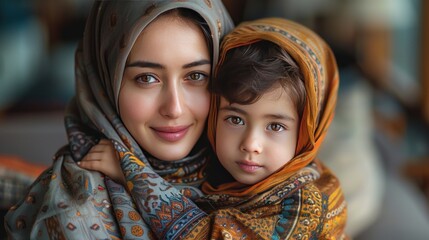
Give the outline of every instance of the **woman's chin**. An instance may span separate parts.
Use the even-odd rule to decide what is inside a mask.
[[[173,147],[169,146],[171,147],[165,149],[165,150],[160,149],[162,150],[152,152],[148,151],[151,155],[160,160],[167,161],[171,162],[174,161],[180,160],[184,158],[190,153],[191,149],[190,147],[188,151],[188,148],[177,146]]]

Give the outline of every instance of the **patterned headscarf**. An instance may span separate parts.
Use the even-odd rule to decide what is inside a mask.
[[[207,194],[226,193],[236,196],[254,195],[285,181],[294,172],[306,166],[314,160],[334,115],[339,80],[339,76],[335,58],[330,48],[317,34],[301,25],[285,19],[269,18],[256,21],[241,23],[234,31],[227,35],[222,43],[219,64],[221,64],[228,50],[263,40],[271,41],[286,50],[297,63],[301,70],[307,94],[307,98],[301,120],[297,145],[294,158],[278,171],[259,183],[251,186],[245,186],[237,182],[224,184],[216,188],[212,187],[207,184],[203,187]],[[217,111],[220,101],[220,96],[212,96],[212,109],[209,119],[209,127],[208,132],[211,143],[215,147]]]
[[[223,6],[220,0],[213,1],[209,0],[202,1],[196,0],[183,1],[163,0],[157,1],[153,0],[149,1],[96,1],[88,19],[82,44],[76,53],[76,96],[75,101],[71,103],[66,115],[65,121],[73,156],[76,161],[82,158],[100,135],[120,143],[125,146],[139,158],[144,164],[151,165],[160,170],[159,174],[165,177],[172,176],[176,172],[182,172],[180,168],[185,168],[191,159],[202,160],[196,156],[190,156],[184,161],[169,162],[161,161],[145,156],[142,150],[124,126],[119,118],[118,101],[119,92],[127,58],[136,40],[145,27],[161,14],[172,9],[181,8],[190,9],[201,15],[209,27],[213,43],[212,56],[213,67],[217,63],[220,38],[233,27],[232,21]],[[198,154],[203,153],[198,149],[194,149],[193,153]],[[202,170],[198,168],[193,172]],[[90,134],[92,129],[95,134]]]
[[[139,214],[140,210],[136,207],[135,198],[121,186],[95,172],[82,169],[76,164],[100,138],[110,139],[119,153],[127,152],[126,156],[120,154],[122,167],[137,164],[154,167],[156,172],[172,183],[196,186],[203,180],[201,175],[206,145],[198,146],[192,150],[190,155],[181,160],[170,162],[160,161],[147,156],[121,122],[118,112],[118,97],[126,61],[135,41],[148,24],[161,14],[172,9],[181,8],[192,10],[201,16],[209,26],[211,45],[213,67],[218,60],[219,40],[234,26],[221,0],[138,0],[128,1],[111,1],[95,1],[88,18],[83,38],[76,52],[76,96],[71,102],[66,112],[65,121],[69,144],[57,152],[52,166],[42,173],[32,185],[26,198],[11,208],[5,218],[7,231],[12,239],[112,239],[149,238],[151,233]]]

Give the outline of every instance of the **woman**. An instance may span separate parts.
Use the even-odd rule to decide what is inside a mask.
[[[11,239],[45,239],[52,238],[81,239],[104,238],[115,239],[140,237],[146,239],[154,237],[139,215],[133,198],[119,185],[97,173],[84,170],[76,164],[102,138],[110,139],[116,147],[130,152],[121,164],[126,165],[134,161],[153,167],[158,174],[174,184],[191,186],[185,191],[193,193],[202,180],[207,156],[204,135],[200,138],[208,111],[209,94],[206,87],[211,68],[217,62],[219,39],[232,28],[232,23],[221,2],[216,0],[206,1],[197,0],[181,1],[99,1],[95,2],[88,19],[82,42],[76,52],[76,97],[70,104],[65,117],[65,123],[70,143],[56,153],[53,165],[38,178],[32,186],[26,198],[11,209],[6,216],[6,228]],[[149,49],[144,41],[162,27],[167,27],[171,24],[187,31],[182,35],[158,37],[158,44],[173,44],[170,48],[153,49],[154,53],[144,56],[148,59],[141,59],[141,53]],[[141,109],[139,103],[150,98],[137,98],[136,90],[154,81],[164,86],[150,92],[158,102],[153,102],[155,110],[148,111],[150,104],[146,103],[145,109]],[[149,131],[154,130],[156,136],[149,143],[139,124],[146,126],[145,117],[150,118]],[[178,68],[168,57],[180,57],[182,52],[188,57],[177,60],[181,64]],[[199,47],[195,50],[194,44],[183,42],[193,38]],[[162,146],[161,151],[152,151],[152,146]],[[194,95],[198,96],[199,102],[190,101]],[[140,74],[146,71],[161,71],[151,74]],[[200,111],[194,114],[191,110],[196,108]],[[165,25],[159,24],[161,18]]]

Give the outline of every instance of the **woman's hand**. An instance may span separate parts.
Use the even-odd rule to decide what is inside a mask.
[[[78,164],[82,168],[90,170],[98,171],[102,173],[110,178],[114,181],[125,186],[126,181],[120,165],[120,161],[119,156],[113,146],[112,142],[106,139],[102,139],[97,145],[93,146],[90,150],[85,156]]]

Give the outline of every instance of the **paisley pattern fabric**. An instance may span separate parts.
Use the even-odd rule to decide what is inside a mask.
[[[178,236],[183,233],[177,230],[177,225],[165,223],[164,218],[180,223],[185,229],[199,220],[203,212],[195,207],[187,197],[192,198],[202,194],[198,188],[205,178],[204,169],[208,160],[208,143],[204,136],[185,159],[174,162],[164,162],[148,156],[139,146],[121,122],[118,112],[118,97],[126,60],[134,42],[145,27],[159,15],[171,9],[184,8],[195,11],[206,21],[211,33],[213,66],[217,61],[220,40],[233,26],[232,21],[220,0],[136,0],[130,1],[115,0],[111,1],[95,1],[87,21],[83,38],[76,52],[75,70],[77,91],[66,112],[65,123],[69,143],[55,154],[53,165],[39,176],[30,188],[26,197],[10,209],[5,218],[5,225],[9,239],[155,239],[165,236]],[[121,165],[128,181],[129,190],[96,172],[84,170],[76,164],[101,138],[110,139],[121,157]],[[172,214],[159,215],[158,221],[155,215],[150,218],[143,218],[141,213],[150,209],[155,213],[161,209]],[[161,189],[159,195],[142,184],[142,178],[148,178]],[[152,232],[145,221],[158,225]],[[170,181],[176,188],[167,185]],[[186,213],[186,217],[180,217],[182,213]],[[151,201],[140,201],[147,198]]]
[[[211,194],[196,201],[199,207],[209,213],[211,221],[204,224],[200,224],[199,229],[194,229],[195,235],[199,234],[203,238],[208,236],[212,239],[348,239],[344,232],[346,217],[346,204],[337,178],[326,168],[316,160],[307,166],[289,175],[285,181],[256,195],[242,196],[238,197],[227,194]],[[203,229],[211,229],[205,233]]]

